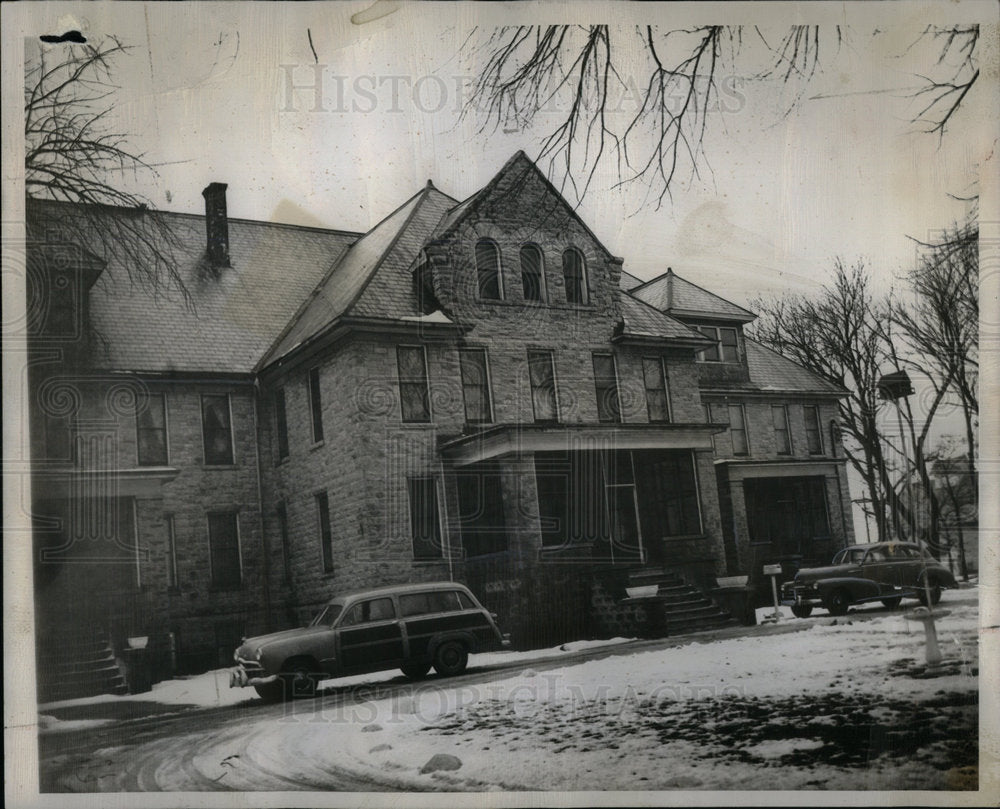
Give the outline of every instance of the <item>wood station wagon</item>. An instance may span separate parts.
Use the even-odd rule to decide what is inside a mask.
[[[231,670],[230,687],[252,686],[266,701],[314,695],[319,680],[397,668],[414,680],[424,677],[432,667],[442,676],[458,675],[466,668],[469,653],[509,647],[509,637],[500,632],[493,614],[487,611],[466,587],[453,581],[395,586],[361,591],[332,598],[307,627],[247,638],[234,653],[236,667]]]

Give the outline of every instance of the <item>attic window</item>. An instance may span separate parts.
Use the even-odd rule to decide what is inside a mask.
[[[566,294],[567,303],[588,304],[588,288],[585,261],[581,253],[574,248],[570,248],[563,252],[563,272]]]
[[[520,260],[524,300],[537,301],[543,301],[542,256],[540,249],[534,244],[526,244],[520,248]]]
[[[697,358],[699,362],[710,362],[735,363],[739,362],[738,341],[738,334],[737,329],[730,327],[702,326],[695,326],[697,331],[715,342],[715,345],[698,352]]]
[[[486,239],[482,239],[476,243],[476,265],[480,298],[490,300],[501,300],[503,296],[499,249],[493,241]]]

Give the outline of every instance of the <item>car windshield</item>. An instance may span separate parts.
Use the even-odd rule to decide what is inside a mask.
[[[315,617],[310,624],[310,626],[332,626],[341,613],[343,606],[341,603],[337,602],[326,605]]]

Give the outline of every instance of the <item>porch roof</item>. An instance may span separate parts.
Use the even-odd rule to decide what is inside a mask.
[[[675,449],[712,451],[712,434],[717,431],[718,425],[701,423],[609,424],[578,423],[574,424],[518,423],[493,426],[473,434],[442,439],[439,445],[441,455],[459,467],[486,460],[529,453],[553,451],[575,451],[605,449],[627,450],[638,449]]]

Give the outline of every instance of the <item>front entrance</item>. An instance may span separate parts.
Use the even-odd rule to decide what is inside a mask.
[[[812,557],[814,542],[829,542],[831,535],[827,505],[825,477],[751,478],[743,481],[748,527],[751,543],[761,545],[770,543],[772,556],[795,556]]]

